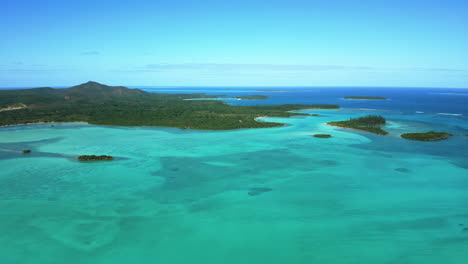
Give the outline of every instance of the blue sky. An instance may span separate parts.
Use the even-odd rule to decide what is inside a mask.
[[[69,86],[92,80],[114,85],[179,86],[392,86],[419,87],[468,87],[468,1],[456,0],[425,1],[347,0],[290,0],[286,1],[264,0],[158,0],[108,1],[90,0],[70,1],[2,0],[0,6],[0,87]]]

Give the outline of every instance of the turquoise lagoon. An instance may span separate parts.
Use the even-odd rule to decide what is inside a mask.
[[[319,113],[320,117],[262,118],[266,120],[287,123],[285,127],[228,131],[207,131],[141,127],[134,128],[98,126],[79,123],[6,127],[0,129],[0,263],[179,263],[341,263],[345,264],[388,263],[466,263],[468,257],[468,212],[468,137],[458,136],[440,142],[414,142],[399,138],[399,133],[434,129],[461,134],[468,132],[467,112],[443,113],[452,109],[437,109],[437,104],[403,105],[394,99],[389,102],[342,102],[346,107],[340,110],[302,111],[308,113]],[[368,114],[381,114],[388,118],[390,135],[384,136],[330,127],[323,123]],[[79,154],[104,154],[118,157],[114,162],[81,163],[75,160]],[[295,97],[294,92],[279,92],[269,100],[297,101],[306,100],[303,96]],[[468,111],[463,103],[468,97],[454,96],[452,107]],[[325,139],[310,137],[317,133],[333,134],[333,138]],[[314,92],[308,100],[315,104],[317,98]],[[32,149],[32,154],[22,154],[21,149]]]

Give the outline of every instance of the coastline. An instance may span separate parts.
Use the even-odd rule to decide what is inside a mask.
[[[253,119],[258,122],[265,122],[263,121],[257,121],[257,119],[262,118],[266,118],[269,116],[260,116]]]
[[[18,124],[4,125],[0,125],[0,128],[5,127],[23,126],[32,125],[37,125],[54,124],[67,124],[78,123],[89,124],[88,122],[84,121],[74,121],[72,122],[42,122],[24,123]]]

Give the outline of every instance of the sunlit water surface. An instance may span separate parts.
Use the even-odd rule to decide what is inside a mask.
[[[460,94],[439,94],[441,90],[413,89],[354,90],[349,88],[307,89],[303,88],[257,92],[251,89],[228,90],[224,89],[192,89],[174,92],[204,92],[227,95],[268,94],[271,99],[263,101],[250,100],[229,102],[235,104],[318,103],[337,103],[345,107],[340,110],[308,110],[302,112],[319,114],[319,117],[265,118],[261,120],[283,122],[288,126],[276,128],[229,131],[203,131],[168,128],[128,128],[87,125],[82,123],[7,127],[0,128],[0,263],[110,263],[306,263],[351,264],[382,263],[467,264],[468,257],[468,137],[456,136],[437,142],[415,142],[398,138],[403,132],[437,130],[460,134],[468,134],[468,101],[467,90],[448,91]],[[387,118],[390,135],[384,136],[330,127],[325,122],[378,113]],[[81,154],[104,154],[116,157],[116,161],[79,163],[75,157]],[[392,99],[387,101],[346,101],[340,98],[347,95],[383,95]],[[333,138],[325,139],[310,137],[317,133],[333,134]],[[22,149],[32,149],[32,154],[21,154]]]

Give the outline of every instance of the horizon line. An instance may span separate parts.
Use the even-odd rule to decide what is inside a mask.
[[[98,83],[110,86],[122,86],[130,88],[152,88],[157,89],[166,88],[170,89],[179,88],[256,88],[254,89],[261,88],[398,88],[421,89],[468,89],[468,87],[436,87],[432,86],[428,87],[422,86],[384,86],[362,85],[364,86],[356,85],[345,86],[339,85],[310,85],[288,86],[279,86],[257,85],[248,86],[242,85],[243,86],[227,85],[161,85],[109,85],[104,83],[98,82]],[[82,83],[73,85],[64,85],[42,86],[0,86],[0,89],[9,89],[22,88],[26,89],[43,88],[54,88],[58,89],[67,88],[86,83],[87,82]]]

